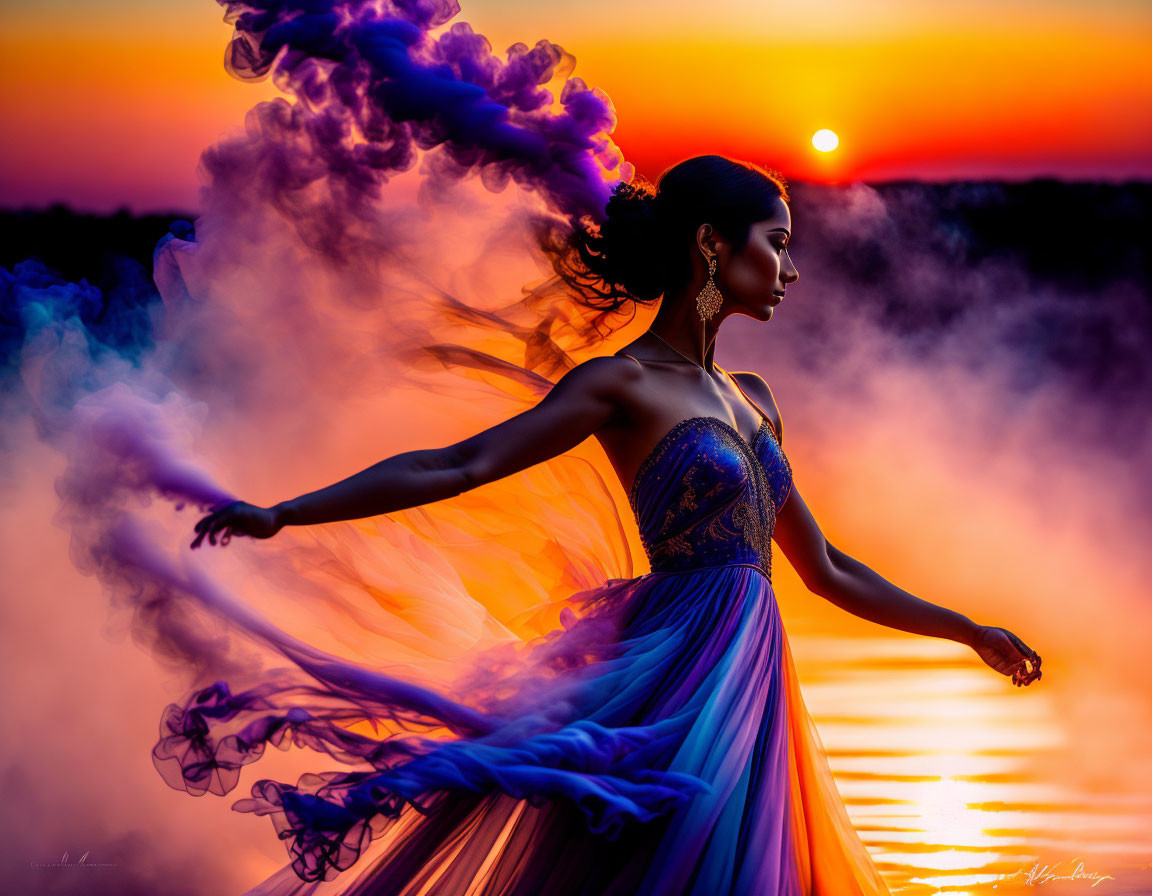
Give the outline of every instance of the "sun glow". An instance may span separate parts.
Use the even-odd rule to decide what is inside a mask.
[[[821,129],[814,134],[812,138],[812,143],[815,148],[822,152],[829,152],[835,150],[839,143],[839,138],[834,132],[828,129]]]

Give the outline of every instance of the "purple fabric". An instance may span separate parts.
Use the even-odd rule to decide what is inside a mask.
[[[168,708],[154,757],[167,782],[194,794],[230,792],[242,767],[258,759],[268,743],[284,748],[289,740],[358,767],[308,776],[294,785],[262,779],[234,809],[269,816],[290,854],[297,883],[331,880],[354,864],[412,806],[427,819],[414,827],[349,892],[396,892],[426,868],[418,856],[470,832],[454,862],[462,868],[492,849],[491,831],[476,822],[521,813],[518,825],[548,833],[526,834],[520,849],[501,849],[494,866],[510,893],[583,893],[628,892],[641,894],[798,892],[787,757],[786,705],[781,680],[782,632],[779,611],[762,559],[747,553],[756,525],[733,525],[735,505],[764,503],[765,469],[789,470],[773,438],[741,447],[709,423],[679,425],[653,450],[633,495],[649,543],[712,518],[712,541],[696,541],[711,552],[728,547],[750,558],[619,579],[578,595],[580,618],[537,650],[527,668],[550,672],[497,683],[474,671],[464,701],[323,656],[266,626],[260,633],[317,682],[305,688],[291,675],[234,693],[223,680]],[[724,480],[711,490],[712,502],[675,502],[677,487],[706,469]],[[380,740],[351,733],[341,725],[357,718],[389,719],[408,730]],[[295,892],[283,876],[252,893]],[[452,732],[448,739],[420,735],[440,725]],[[548,849],[547,837],[563,839],[564,849]]]

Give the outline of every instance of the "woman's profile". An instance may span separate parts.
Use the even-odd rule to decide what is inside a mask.
[[[648,331],[618,352],[589,359],[568,371],[535,407],[454,444],[395,455],[335,484],[265,508],[237,500],[214,508],[196,524],[192,547],[226,544],[233,535],[269,539],[286,528],[387,514],[456,496],[553,458],[595,436],[627,494],[652,572],[605,584],[576,596],[584,612],[540,646],[533,665],[465,703],[418,684],[380,676],[341,680],[340,696],[389,718],[450,731],[449,738],[353,736],[340,728],[338,715],[279,706],[264,693],[203,690],[195,705],[205,735],[225,720],[249,723],[229,745],[231,771],[251,761],[286,728],[360,764],[354,771],[319,775],[311,792],[269,781],[248,810],[271,816],[292,857],[291,874],[268,880],[252,893],[435,894],[650,894],[881,894],[889,891],[850,822],[803,706],[772,584],[773,540],[808,589],[850,613],[897,630],[965,643],[991,668],[1023,686],[1040,677],[1040,657],[1012,633],[910,595],[827,541],[801,496],[783,445],[782,417],[769,386],[758,374],[721,369],[714,360],[718,329],[733,314],[768,322],[799,274],[789,252],[792,224],[788,190],[780,175],[755,165],[709,154],[668,168],[655,185],[622,183],[612,193],[603,223],[550,248],[565,279],[601,311],[629,302],[660,305]],[[170,746],[184,784],[207,773],[195,751]],[[349,871],[374,843],[370,862]]]

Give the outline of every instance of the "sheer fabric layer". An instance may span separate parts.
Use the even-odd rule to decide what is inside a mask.
[[[771,583],[756,565],[734,564],[613,582],[588,594],[591,619],[613,617],[619,628],[618,648],[581,670],[575,697],[561,675],[556,688],[569,694],[567,719],[557,727],[518,739],[505,729],[495,738],[460,741],[423,755],[424,761],[399,765],[386,780],[441,785],[446,775],[456,778],[456,788],[438,792],[422,813],[410,805],[399,806],[393,821],[376,836],[354,841],[361,854],[352,879],[304,882],[292,865],[250,891],[248,896],[408,894],[654,894],[875,894],[888,892],[846,813],[801,696]],[[630,748],[617,754],[589,749],[600,731],[628,732]],[[296,817],[286,831],[291,838],[315,829],[319,816]],[[610,820],[610,830],[597,830],[588,822]],[[553,746],[547,752],[533,748],[545,739]],[[546,705],[554,692],[550,687],[538,702]]]

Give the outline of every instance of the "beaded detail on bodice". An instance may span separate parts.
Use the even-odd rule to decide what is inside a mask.
[[[750,443],[728,422],[709,416],[690,417],[674,425],[641,463],[628,495],[653,572],[746,562],[760,567],[771,577],[772,541],[777,515],[792,490],[792,470],[768,418],[761,412],[761,425]]]
[[[628,495],[653,572],[734,563],[758,564],[771,578],[772,540],[777,515],[791,491],[791,467],[766,418],[750,445],[730,424],[713,417],[692,417],[675,425],[642,463]]]

